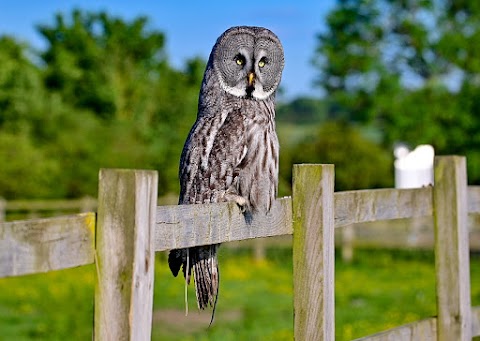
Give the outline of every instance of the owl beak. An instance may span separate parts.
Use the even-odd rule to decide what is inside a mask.
[[[251,72],[249,73],[248,74],[248,86],[251,87],[253,86],[255,79],[255,73]]]

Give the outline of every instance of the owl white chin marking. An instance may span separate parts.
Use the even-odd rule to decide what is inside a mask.
[[[262,89],[258,89],[256,88],[252,93],[252,97],[254,97],[256,99],[263,100],[269,97],[273,92],[273,90],[269,92],[266,92]]]
[[[233,87],[229,86],[222,82],[223,83],[223,87],[226,92],[237,97],[243,97],[241,98],[247,97],[247,93],[245,89],[240,89],[236,87]],[[264,100],[270,96],[273,92],[273,90],[268,92],[265,92],[261,87],[259,88],[255,88],[251,95],[254,99],[260,100]]]
[[[233,87],[229,86],[222,82],[223,84],[223,89],[228,93],[237,97],[245,97],[247,94],[245,89],[240,89],[236,87]]]

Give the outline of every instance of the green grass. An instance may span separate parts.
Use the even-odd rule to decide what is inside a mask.
[[[397,326],[424,318],[436,315],[435,300],[435,283],[434,260],[432,252],[414,251],[361,250],[356,253],[355,261],[351,264],[336,262],[336,316],[337,322],[336,334],[338,340],[348,340],[368,335]],[[472,263],[480,270],[480,265],[478,261]]]
[[[153,340],[289,340],[293,339],[292,265],[291,250],[284,248],[268,250],[266,261],[256,261],[252,259],[248,250],[220,248],[221,286],[215,321],[212,327],[207,329],[211,311],[199,314],[195,305],[195,295],[190,285],[189,294],[189,314],[185,318],[184,285],[182,278],[173,278],[169,272],[164,254],[158,255],[156,265]],[[336,260],[336,340],[348,340],[381,331],[399,325],[435,315],[435,281],[433,252],[427,251],[383,250],[365,249],[356,251],[354,263],[346,264]],[[39,275],[0,279],[0,340],[91,340],[93,313],[93,300],[94,270],[93,266]],[[471,256],[472,305],[480,305],[480,256]]]
[[[0,340],[87,340],[91,339],[92,330],[94,273],[93,265],[80,268],[53,272],[45,274],[0,279]]]

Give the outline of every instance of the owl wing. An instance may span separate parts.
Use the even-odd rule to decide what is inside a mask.
[[[203,115],[199,116],[188,137],[183,150],[180,165],[180,183],[181,187],[179,204],[194,204],[225,201],[224,193],[235,187],[240,165],[247,154],[247,146],[244,117],[239,110],[223,111],[220,115],[211,116]]]

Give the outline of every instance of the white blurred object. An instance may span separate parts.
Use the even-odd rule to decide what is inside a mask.
[[[411,152],[404,144],[395,146],[394,153],[396,159],[394,163],[395,171],[395,188],[417,188],[434,184],[433,176],[434,148],[430,145],[419,145]]]

